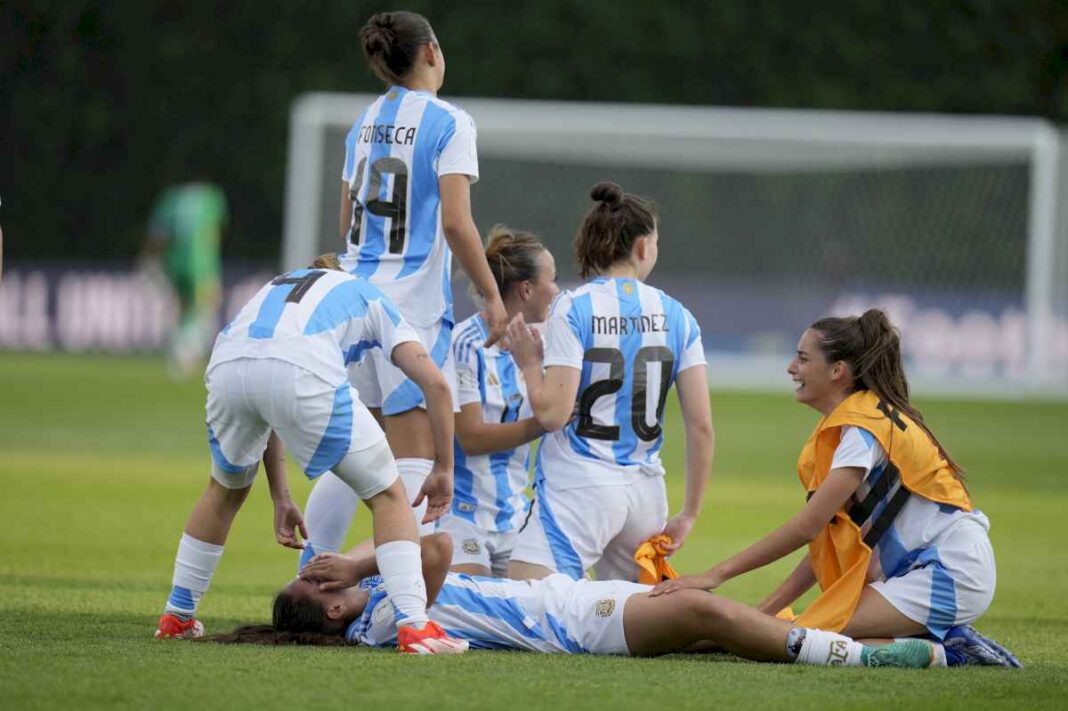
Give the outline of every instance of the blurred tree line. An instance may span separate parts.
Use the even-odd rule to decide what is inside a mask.
[[[144,0],[10,0],[0,4],[0,211],[10,257],[127,257],[137,252],[153,197],[168,183],[204,177],[225,186],[234,218],[224,252],[229,257],[273,259],[279,251],[289,109],[295,97],[310,90],[372,92],[381,88],[363,63],[356,32],[371,13],[385,9],[412,9],[428,16],[444,48],[448,69],[443,95],[785,107],[1027,114],[1068,122],[1068,0],[863,0],[795,3],[782,0],[546,0],[509,4],[476,0],[411,0],[396,4],[376,2],[281,2],[174,3]]]

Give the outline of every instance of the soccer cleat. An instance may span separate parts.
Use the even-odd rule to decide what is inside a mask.
[[[448,636],[441,627],[431,620],[424,627],[417,629],[410,626],[400,627],[398,631],[398,648],[401,653],[425,655],[440,654],[461,654],[468,649],[469,645],[467,641],[454,639]]]
[[[944,640],[944,644],[948,666],[976,665],[981,666],[1000,666],[1018,668],[1023,666],[1016,657],[1001,645],[981,634],[970,625],[954,626],[948,630]]]
[[[200,638],[204,632],[203,624],[195,619],[182,620],[170,613],[165,613],[160,618],[157,629],[154,635],[156,639],[166,639],[170,638],[183,639]]]
[[[930,643],[917,639],[911,639],[880,646],[865,646],[861,657],[863,666],[872,667],[924,668],[929,667],[933,657],[933,651]]]

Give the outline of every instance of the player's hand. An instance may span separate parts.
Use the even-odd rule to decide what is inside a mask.
[[[724,581],[714,567],[705,573],[680,577],[664,581],[656,585],[650,592],[650,596],[656,596],[673,593],[679,590],[688,589],[712,590],[720,586]]]
[[[664,546],[669,555],[674,553],[681,548],[692,529],[695,523],[695,517],[684,513],[680,513],[669,520],[665,526],[663,533],[669,536],[672,540],[672,544]]]
[[[355,585],[359,582],[359,570],[357,561],[337,553],[325,552],[313,557],[300,572],[300,578],[317,584],[320,591],[340,590]]]
[[[453,478],[451,468],[435,463],[434,467],[424,482],[417,497],[412,503],[413,508],[418,507],[425,499],[427,503],[427,509],[421,523],[426,524],[433,522],[447,512],[453,496]]]
[[[522,313],[515,316],[509,324],[507,330],[507,347],[516,363],[522,368],[530,367],[541,364],[543,349],[540,332],[526,324]]]
[[[283,546],[296,549],[304,549],[304,544],[301,539],[307,539],[308,535],[301,510],[287,497],[275,502],[274,517],[274,529],[277,542]]]
[[[483,317],[487,325],[489,331],[489,335],[484,344],[484,347],[489,347],[495,344],[504,336],[508,321],[508,316],[501,297],[498,295],[493,298],[486,300],[482,312]]]

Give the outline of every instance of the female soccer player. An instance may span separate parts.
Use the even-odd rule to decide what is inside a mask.
[[[909,390],[902,363],[899,336],[883,312],[871,309],[859,317],[819,319],[804,332],[787,370],[797,384],[794,398],[823,414],[800,456],[797,469],[809,498],[802,510],[782,526],[748,548],[699,575],[682,577],[657,585],[654,596],[688,588],[713,589],[732,578],[774,562],[807,544],[810,551],[786,581],[759,606],[768,613],[789,605],[818,581],[823,593],[798,619],[802,624],[831,629],[859,639],[926,635],[945,640],[949,655],[966,646],[988,646],[991,657],[985,663],[1019,666],[1017,660],[999,646],[967,627],[985,611],[993,598],[996,575],[987,517],[973,507],[960,467],[946,452],[909,399]]]
[[[483,314],[477,313],[457,326],[452,346],[457,372],[460,412],[456,414],[455,483],[453,506],[437,525],[451,534],[456,546],[453,556],[456,571],[480,575],[505,574],[516,534],[529,506],[526,495],[529,442],[544,433],[529,409],[525,384],[509,352],[498,345],[484,346],[489,332]],[[491,230],[485,253],[499,291],[503,295],[509,319],[521,314],[529,323],[542,323],[557,292],[554,258],[534,235],[497,225]],[[342,544],[358,501],[350,489],[328,472],[316,484],[315,496],[309,501],[310,540],[301,557],[303,564],[318,552],[336,552]],[[418,491],[419,481],[402,476],[410,492]]]
[[[842,635],[801,628],[731,600],[699,591],[687,591],[671,598],[647,596],[650,586],[628,582],[575,580],[561,574],[534,581],[492,579],[447,572],[452,545],[447,536],[436,534],[422,538],[425,581],[431,605],[427,614],[459,641],[481,649],[513,649],[544,653],[656,655],[715,644],[748,659],[826,665],[927,667],[934,658],[930,642],[915,640],[876,647],[863,645]],[[220,642],[336,644],[342,639],[370,646],[394,646],[396,633],[391,600],[375,574],[374,559],[325,554],[312,560],[301,577],[288,584],[275,599],[272,625],[247,627],[213,639]]]
[[[417,497],[429,499],[429,513],[439,517],[451,500],[453,424],[450,387],[414,333],[385,296],[361,278],[326,269],[299,269],[276,278],[262,288],[218,337],[206,372],[208,433],[212,459],[212,479],[188,520],[176,557],[172,591],[155,636],[162,638],[199,636],[203,628],[193,616],[219,561],[232,521],[251,488],[260,457],[264,456],[276,503],[276,526],[279,542],[300,548],[292,529],[301,526],[299,511],[291,504],[285,482],[281,443],[285,442],[310,479],[331,468],[370,508],[374,517],[375,557],[395,605],[403,652],[430,639],[445,640],[447,635],[427,619],[416,524],[384,434],[366,408],[355,397],[347,378],[346,364],[361,357],[368,348],[378,345],[424,392],[432,425],[438,463]]]
[[[543,373],[537,337],[520,319],[508,326],[509,347],[526,380],[534,416],[549,434],[543,438],[535,460],[535,503],[511,556],[510,577],[537,578],[557,571],[579,579],[591,565],[600,579],[637,580],[639,569],[632,557],[638,545],[661,531],[672,537],[671,551],[681,547],[699,512],[712,461],[714,441],[705,359],[698,325],[687,309],[663,292],[643,283],[656,263],[658,251],[657,215],[650,201],[624,192],[618,185],[605,181],[594,186],[590,195],[597,204],[588,211],[574,243],[582,277],[592,277],[585,285],[562,294],[554,303],[548,320]],[[663,442],[662,421],[667,392],[676,383],[687,435],[686,494],[682,511],[668,522],[666,496],[659,451]]]
[[[478,177],[475,125],[467,113],[436,97],[444,81],[445,60],[435,34],[425,17],[411,12],[389,12],[373,15],[359,33],[362,49],[369,66],[388,88],[356,121],[347,137],[341,200],[341,231],[347,236],[348,250],[342,261],[345,269],[370,281],[393,301],[407,322],[413,326],[434,362],[453,384],[454,374],[450,353],[453,320],[450,265],[453,252],[483,299],[490,344],[502,336],[506,323],[505,309],[484,255],[480,236],[471,216],[470,186]],[[381,353],[374,352],[353,369],[352,378],[362,400],[377,417],[384,416],[384,428],[402,474],[408,481],[420,481],[433,469],[432,437],[420,390]],[[314,491],[308,503],[308,524],[316,528],[320,501],[330,503],[330,491]]]

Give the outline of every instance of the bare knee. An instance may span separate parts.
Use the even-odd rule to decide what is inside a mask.
[[[209,480],[208,487],[203,496],[218,504],[232,508],[238,508],[243,504],[251,490],[251,485],[240,488],[229,488],[224,486],[213,478]]]
[[[684,599],[675,601],[680,607],[680,612],[691,616],[698,620],[713,621],[720,623],[731,623],[737,620],[735,606],[730,604],[726,599],[715,594],[700,590],[684,590],[672,595],[672,597],[684,595]]]

